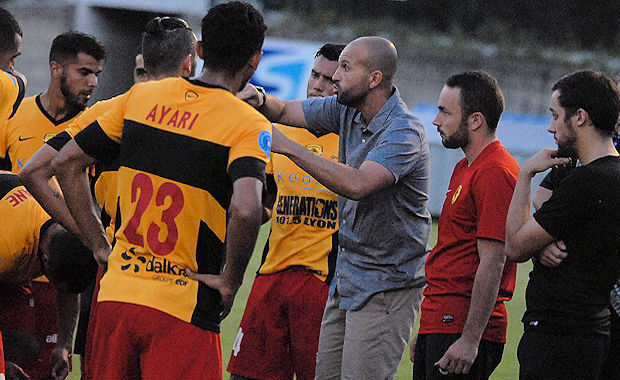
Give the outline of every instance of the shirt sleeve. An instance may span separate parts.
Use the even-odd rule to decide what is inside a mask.
[[[561,167],[559,168],[553,168],[544,178],[540,184],[540,186],[544,188],[552,191],[558,186],[561,181],[568,173],[573,167]]]
[[[471,191],[475,204],[477,215],[477,229],[476,238],[481,238],[492,239],[505,242],[505,226],[508,209],[510,204],[516,183],[516,178],[506,168],[499,166],[495,166],[479,171],[473,179]]]
[[[407,123],[403,121],[396,126],[383,132],[379,142],[366,156],[366,160],[376,162],[387,168],[394,176],[397,182],[402,177],[414,170],[419,163],[423,148],[423,143],[422,136],[417,132]]]
[[[589,185],[595,182],[588,173],[590,172],[584,167],[580,167],[574,169],[553,192],[551,198],[544,203],[538,211],[534,213],[533,217],[541,226],[546,231],[555,238],[561,240],[589,219],[591,211],[594,206],[591,198],[592,190]]]
[[[319,137],[328,133],[332,133],[339,134],[340,130],[340,117],[341,111],[344,106],[338,103],[336,96],[331,96],[329,97],[321,98],[315,97],[307,99],[302,102],[302,106],[305,118],[308,125],[308,130]]]
[[[0,126],[3,126],[6,120],[10,119],[15,113],[24,96],[25,90],[25,86],[22,79],[9,73],[0,70]]]
[[[242,177],[254,177],[260,179],[264,184],[265,180],[265,165],[270,159],[271,153],[272,125],[265,117],[252,110],[251,114],[244,118],[242,124],[236,127],[237,135],[230,149],[228,165],[228,171],[232,181]]]

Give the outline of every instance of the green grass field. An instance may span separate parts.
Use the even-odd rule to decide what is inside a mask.
[[[516,288],[513,300],[507,303],[509,321],[506,344],[502,361],[491,378],[495,380],[518,379],[518,365],[516,355],[517,346],[523,330],[520,320],[525,309],[524,293],[528,278],[528,274],[531,269],[531,264],[529,263],[519,265]],[[254,277],[259,265],[263,247],[268,235],[268,225],[264,225],[261,230],[255,251],[246,271],[244,282],[238,293],[231,313],[221,324],[221,336],[224,365],[225,369],[230,358],[232,347],[251,287]],[[397,380],[412,379],[412,364],[409,358],[409,352],[408,347],[403,356],[396,378]],[[67,379],[80,379],[78,355],[74,359],[74,370]],[[437,226],[434,222],[431,239],[431,247],[436,243]],[[229,379],[229,374],[224,370],[224,379]],[[417,321],[413,331],[417,331]]]

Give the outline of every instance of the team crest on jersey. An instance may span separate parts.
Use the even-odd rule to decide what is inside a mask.
[[[258,143],[260,148],[261,148],[268,158],[270,157],[272,138],[271,132],[267,131],[263,131],[259,134],[258,139]]]
[[[462,185],[459,185],[454,194],[452,197],[451,203],[454,204],[458,198],[460,194],[462,189]]]
[[[315,144],[309,144],[311,145],[307,145],[307,149],[308,149],[319,156],[322,156],[323,154],[323,148],[321,145]]]
[[[187,90],[185,94],[185,101],[193,101],[197,99],[198,99],[199,96],[195,91],[191,90]]]
[[[56,136],[56,134],[46,134],[45,138],[44,136],[44,141],[45,143],[49,141],[52,138]]]

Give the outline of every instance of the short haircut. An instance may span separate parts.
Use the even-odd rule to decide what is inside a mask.
[[[148,74],[155,77],[164,75],[167,76],[176,74],[184,58],[190,54],[195,56],[196,52],[196,39],[194,34],[185,21],[179,18],[173,17],[156,17],[148,22],[142,37],[142,45],[141,52],[143,56],[145,68]]]
[[[449,77],[446,82],[447,87],[460,88],[460,103],[462,110],[462,120],[466,119],[475,112],[479,112],[485,117],[487,125],[490,131],[495,131],[504,108],[504,97],[496,79],[487,73],[482,71],[466,71]]]
[[[79,32],[71,31],[59,35],[53,40],[49,57],[49,62],[55,61],[61,64],[68,64],[76,62],[79,53],[84,53],[94,58],[99,61],[106,59],[106,52],[104,46],[92,36]]]
[[[97,270],[97,264],[94,258],[92,251],[85,247],[76,236],[64,229],[60,229],[51,238],[49,250],[50,251],[49,274],[52,281],[58,284],[66,282],[71,293],[80,293],[86,289],[91,282],[95,278]]]
[[[552,86],[552,91],[559,91],[559,95],[558,100],[561,107],[565,109],[566,114],[565,119],[568,120],[578,109],[582,109],[586,111],[594,126],[601,132],[606,135],[612,135],[615,130],[620,104],[618,89],[614,81],[600,72],[587,70],[576,72],[563,77]]]
[[[334,44],[325,44],[319,49],[315,55],[315,58],[322,56],[330,61],[338,61],[339,57],[346,45]]]
[[[16,48],[15,36],[16,34],[23,37],[23,33],[21,29],[19,24],[12,14],[5,9],[0,7],[0,51],[2,52]]]
[[[267,28],[262,15],[251,5],[243,2],[234,1],[217,5],[209,10],[202,20],[201,26],[204,63],[206,67],[216,72],[224,72],[231,76],[236,74],[247,64],[252,56],[261,50]]]

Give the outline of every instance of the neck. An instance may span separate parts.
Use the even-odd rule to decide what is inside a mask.
[[[577,155],[582,165],[586,165],[599,158],[607,156],[619,156],[618,152],[613,144],[612,138],[610,137],[601,136],[598,132],[592,130],[590,131],[584,131],[586,136],[578,136],[577,145]]]
[[[202,82],[212,85],[216,85],[224,88],[234,94],[239,91],[242,81],[237,78],[238,75],[232,78],[229,74],[222,72],[214,72],[208,69],[209,68],[204,68],[200,75],[196,79]]]
[[[50,86],[45,92],[41,94],[40,98],[41,104],[44,109],[50,116],[56,120],[60,120],[66,116],[70,113],[74,111],[67,103],[59,88],[54,86]]]
[[[467,146],[462,148],[468,162],[468,166],[470,166],[484,149],[490,144],[498,140],[496,134],[497,133],[486,134],[482,136],[479,136],[474,133],[470,133],[471,138],[470,142]]]
[[[378,89],[374,89],[374,91],[370,91],[361,104],[355,108],[361,113],[366,125],[369,125],[373,119],[381,109],[391,96],[394,90],[388,92]]]

